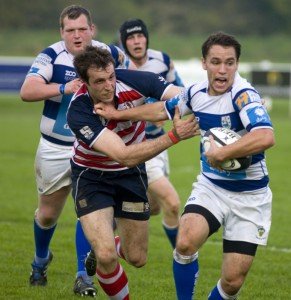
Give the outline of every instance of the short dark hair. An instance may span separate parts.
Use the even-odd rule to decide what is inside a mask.
[[[60,21],[59,19],[60,25],[60,26],[63,30],[64,26],[64,22],[63,22],[65,17],[68,17],[68,19],[77,20],[75,19],[79,18],[82,14],[86,16],[88,23],[91,27],[92,23],[92,20],[90,12],[86,9],[81,6],[77,5],[72,5],[63,9],[63,10],[60,15]]]
[[[203,43],[202,48],[202,55],[204,59],[205,59],[208,54],[210,48],[214,45],[219,45],[225,47],[232,47],[235,49],[236,55],[237,60],[239,60],[241,52],[241,46],[239,42],[232,36],[220,31],[221,32],[214,33],[209,36],[207,40]]]
[[[108,50],[98,47],[91,46],[87,46],[83,52],[81,53],[76,55],[73,61],[74,66],[81,80],[82,80],[87,83],[89,82],[88,71],[88,69],[92,68],[101,69],[105,69],[111,64],[115,65],[115,62],[111,54]]]

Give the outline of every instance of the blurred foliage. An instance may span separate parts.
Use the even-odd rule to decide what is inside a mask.
[[[31,29],[35,28],[42,29],[52,29],[57,27],[59,14],[64,7],[71,4],[80,4],[90,10],[95,21],[101,30],[114,32],[125,19],[135,17],[143,18],[148,25],[150,30],[162,34],[167,34],[171,33],[187,35],[192,34],[207,34],[214,31],[223,30],[233,34],[247,35],[245,34],[266,35],[284,33],[286,34],[291,32],[291,13],[289,0],[246,0],[242,1],[222,0],[218,1],[214,0],[135,0],[124,0],[120,1],[110,0],[87,0],[79,1],[59,0],[42,1],[40,0],[28,0],[24,1],[14,0],[1,0],[0,7],[1,30],[8,29],[17,29],[24,28]]]
[[[238,38],[243,47],[241,61],[257,61],[268,60],[278,62],[290,62],[291,41],[289,37],[291,30],[291,19],[290,0],[247,0],[241,1],[223,0],[219,1],[209,0],[124,0],[120,1],[112,0],[85,0],[81,1],[61,0],[52,0],[48,2],[39,0],[28,0],[24,2],[16,0],[0,0],[0,18],[1,22],[0,35],[0,55],[21,56],[34,56],[45,47],[59,40],[59,15],[63,8],[72,4],[79,4],[91,11],[93,20],[99,29],[97,39],[107,43],[110,43],[117,39],[118,28],[127,18],[142,18],[146,23],[150,33],[150,47],[163,50],[175,59],[187,59],[201,56],[200,45],[210,33],[221,30],[234,35]]]

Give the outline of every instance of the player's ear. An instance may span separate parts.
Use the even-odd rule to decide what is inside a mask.
[[[202,57],[201,59],[202,67],[205,71],[207,69],[206,66],[206,62],[205,58]]]
[[[97,38],[98,32],[98,27],[94,24],[93,23],[90,27],[92,34],[92,38]]]

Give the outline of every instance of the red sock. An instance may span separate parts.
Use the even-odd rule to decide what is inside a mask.
[[[116,250],[119,257],[123,259],[125,259],[124,255],[121,248],[120,237],[118,236],[116,236],[115,239]]]
[[[121,265],[118,263],[116,268],[113,273],[109,274],[103,274],[97,269],[96,275],[98,279],[100,285],[104,291],[109,297],[110,299],[119,300],[129,300],[129,295],[128,280],[126,275]]]

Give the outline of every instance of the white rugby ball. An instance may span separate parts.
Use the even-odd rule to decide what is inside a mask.
[[[239,140],[241,137],[239,134],[227,128],[221,127],[216,127],[210,129],[206,131],[202,139],[202,145],[205,153],[209,150],[210,146],[209,135],[213,136],[214,140],[219,147],[220,147],[231,144]],[[222,161],[221,167],[223,170],[230,171],[236,171],[243,170],[249,167],[251,163],[251,156],[246,156],[248,157],[235,158],[227,160],[223,162]]]

